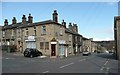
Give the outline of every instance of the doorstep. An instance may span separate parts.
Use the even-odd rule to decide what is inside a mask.
[[[49,58],[58,58],[56,56],[52,56]]]

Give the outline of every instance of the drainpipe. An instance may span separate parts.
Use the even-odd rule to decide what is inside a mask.
[[[77,43],[76,45],[76,55],[77,53]]]
[[[65,55],[67,58],[67,47],[66,45]]]

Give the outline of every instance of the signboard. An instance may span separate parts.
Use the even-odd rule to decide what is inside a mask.
[[[57,44],[57,42],[51,42],[51,44]]]
[[[33,36],[28,36],[28,40],[24,40],[27,41],[35,41],[35,37]]]

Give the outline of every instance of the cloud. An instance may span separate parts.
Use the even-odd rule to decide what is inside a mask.
[[[114,31],[112,27],[108,28],[100,29],[95,29],[94,28],[93,33],[102,35],[106,34],[109,35],[113,35],[114,33]]]
[[[104,41],[113,40],[114,39],[113,35],[114,37],[114,31],[112,27],[108,27],[110,28],[105,29],[107,28],[101,29],[97,29],[93,30],[94,35],[97,35],[95,36],[94,37],[93,41]]]
[[[114,31],[112,28],[109,28],[104,31],[107,35],[108,34],[112,35]]]
[[[1,26],[2,26],[1,22],[0,25]]]
[[[111,5],[115,5],[119,2],[115,1],[117,2],[107,2],[108,5],[113,6]]]
[[[107,38],[93,38],[93,41],[104,41],[115,40],[112,38],[105,37]]]

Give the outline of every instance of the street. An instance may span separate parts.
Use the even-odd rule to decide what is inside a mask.
[[[2,72],[5,73],[107,73],[105,74],[110,73],[118,73],[118,60],[116,60],[114,59],[112,54],[102,53],[96,54],[98,53],[92,53],[92,55],[86,56],[78,55],[74,56],[70,56],[66,58],[51,58],[47,57],[43,58],[38,57],[32,58],[27,58],[25,57],[21,54],[5,53],[3,53],[2,60]]]

